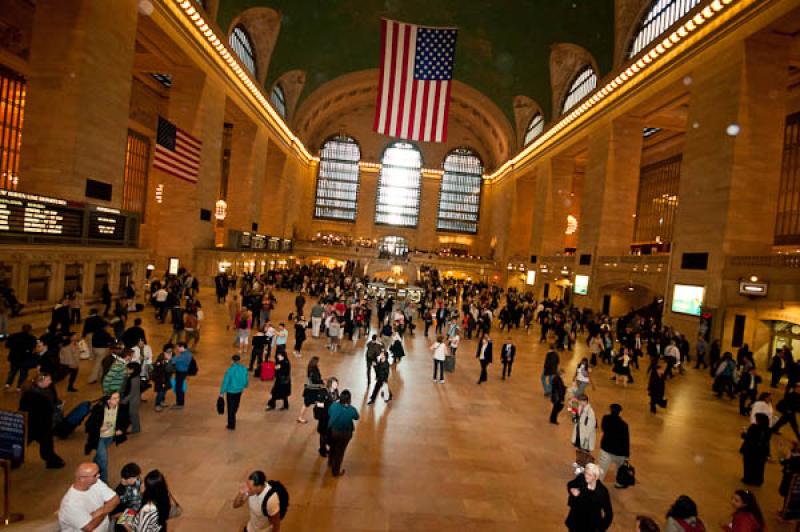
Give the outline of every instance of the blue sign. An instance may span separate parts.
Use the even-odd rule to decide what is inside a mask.
[[[14,411],[0,410],[0,459],[5,459],[11,461],[12,465],[15,466],[22,464],[24,460],[24,450],[26,445],[25,424],[25,413]]]

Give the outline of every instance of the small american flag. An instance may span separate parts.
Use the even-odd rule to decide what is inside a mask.
[[[431,142],[445,142],[447,137],[447,120],[455,55],[457,30],[453,28],[432,28],[383,19],[381,28],[382,40],[380,71],[374,130],[384,135],[412,140]]]
[[[166,119],[159,117],[159,118],[153,167],[193,184],[198,182],[199,175],[200,157],[202,142],[177,127]]]

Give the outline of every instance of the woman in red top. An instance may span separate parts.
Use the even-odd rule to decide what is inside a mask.
[[[748,490],[736,490],[732,497],[731,503],[734,508],[730,521],[721,523],[722,529],[726,532],[766,532],[767,528],[760,508],[753,493]]]

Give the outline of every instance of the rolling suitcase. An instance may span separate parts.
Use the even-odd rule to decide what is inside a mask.
[[[91,403],[88,401],[83,401],[70,411],[61,421],[56,424],[54,431],[55,435],[62,439],[68,438],[75,428],[80,425],[89,414],[91,409]]]
[[[260,379],[263,381],[270,381],[274,380],[275,374],[275,366],[274,362],[268,360],[261,364]]]
[[[453,373],[455,369],[455,356],[451,355],[446,355],[444,365],[445,372],[446,371],[450,373]]]

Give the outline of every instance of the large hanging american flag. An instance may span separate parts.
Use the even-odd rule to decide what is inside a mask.
[[[381,134],[405,139],[430,142],[445,142],[447,137],[447,119],[455,55],[457,30],[453,28],[437,28],[420,26],[384,19],[381,26],[382,40],[380,71],[374,130]]]
[[[164,118],[159,117],[153,166],[180,179],[193,183],[197,183],[199,177],[200,157],[202,142],[179,128]]]

